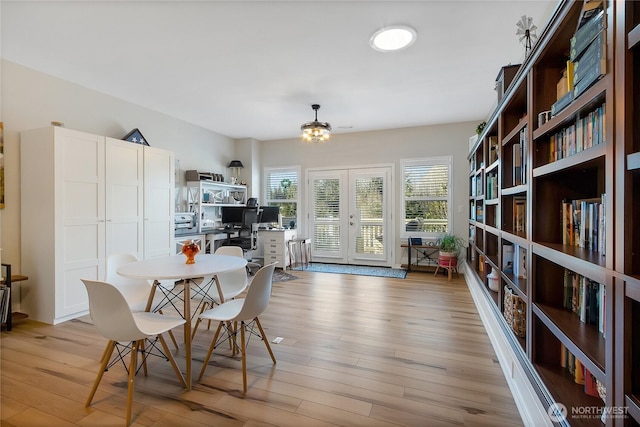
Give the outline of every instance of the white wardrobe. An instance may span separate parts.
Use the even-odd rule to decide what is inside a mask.
[[[51,324],[56,324],[88,313],[88,298],[80,278],[104,280],[107,255],[115,253],[135,253],[140,259],[173,254],[174,170],[174,154],[170,151],[58,127],[48,127],[21,132],[21,253],[22,269],[29,272],[29,286],[22,290],[22,308],[32,319]]]

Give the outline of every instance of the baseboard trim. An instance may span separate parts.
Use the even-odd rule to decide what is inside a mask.
[[[517,356],[503,332],[484,293],[482,286],[484,286],[470,269],[468,263],[464,263],[460,266],[463,271],[466,282],[495,352],[518,409],[524,425],[533,427],[554,425],[551,421],[544,406],[538,396]]]

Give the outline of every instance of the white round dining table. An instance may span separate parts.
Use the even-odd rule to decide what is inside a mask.
[[[159,280],[182,280],[184,284],[183,296],[184,304],[183,315],[186,322],[184,326],[184,335],[186,354],[186,377],[187,389],[191,390],[191,327],[190,286],[188,281],[195,278],[211,276],[224,272],[246,267],[247,263],[245,259],[235,256],[211,254],[196,254],[195,264],[186,264],[186,256],[180,255],[157,257],[126,264],[118,268],[117,273],[125,277],[150,280],[154,281],[149,301],[151,301]]]

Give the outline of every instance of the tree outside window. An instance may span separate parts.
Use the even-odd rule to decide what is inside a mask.
[[[451,157],[444,157],[404,160],[402,164],[404,189],[403,194],[403,207],[404,235],[409,236],[423,237],[436,236],[448,232],[451,228]]]

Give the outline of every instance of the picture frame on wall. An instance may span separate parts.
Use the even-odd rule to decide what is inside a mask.
[[[143,145],[149,146],[149,144],[142,134],[139,130],[138,128],[135,128],[122,138],[122,140],[123,140]]]

